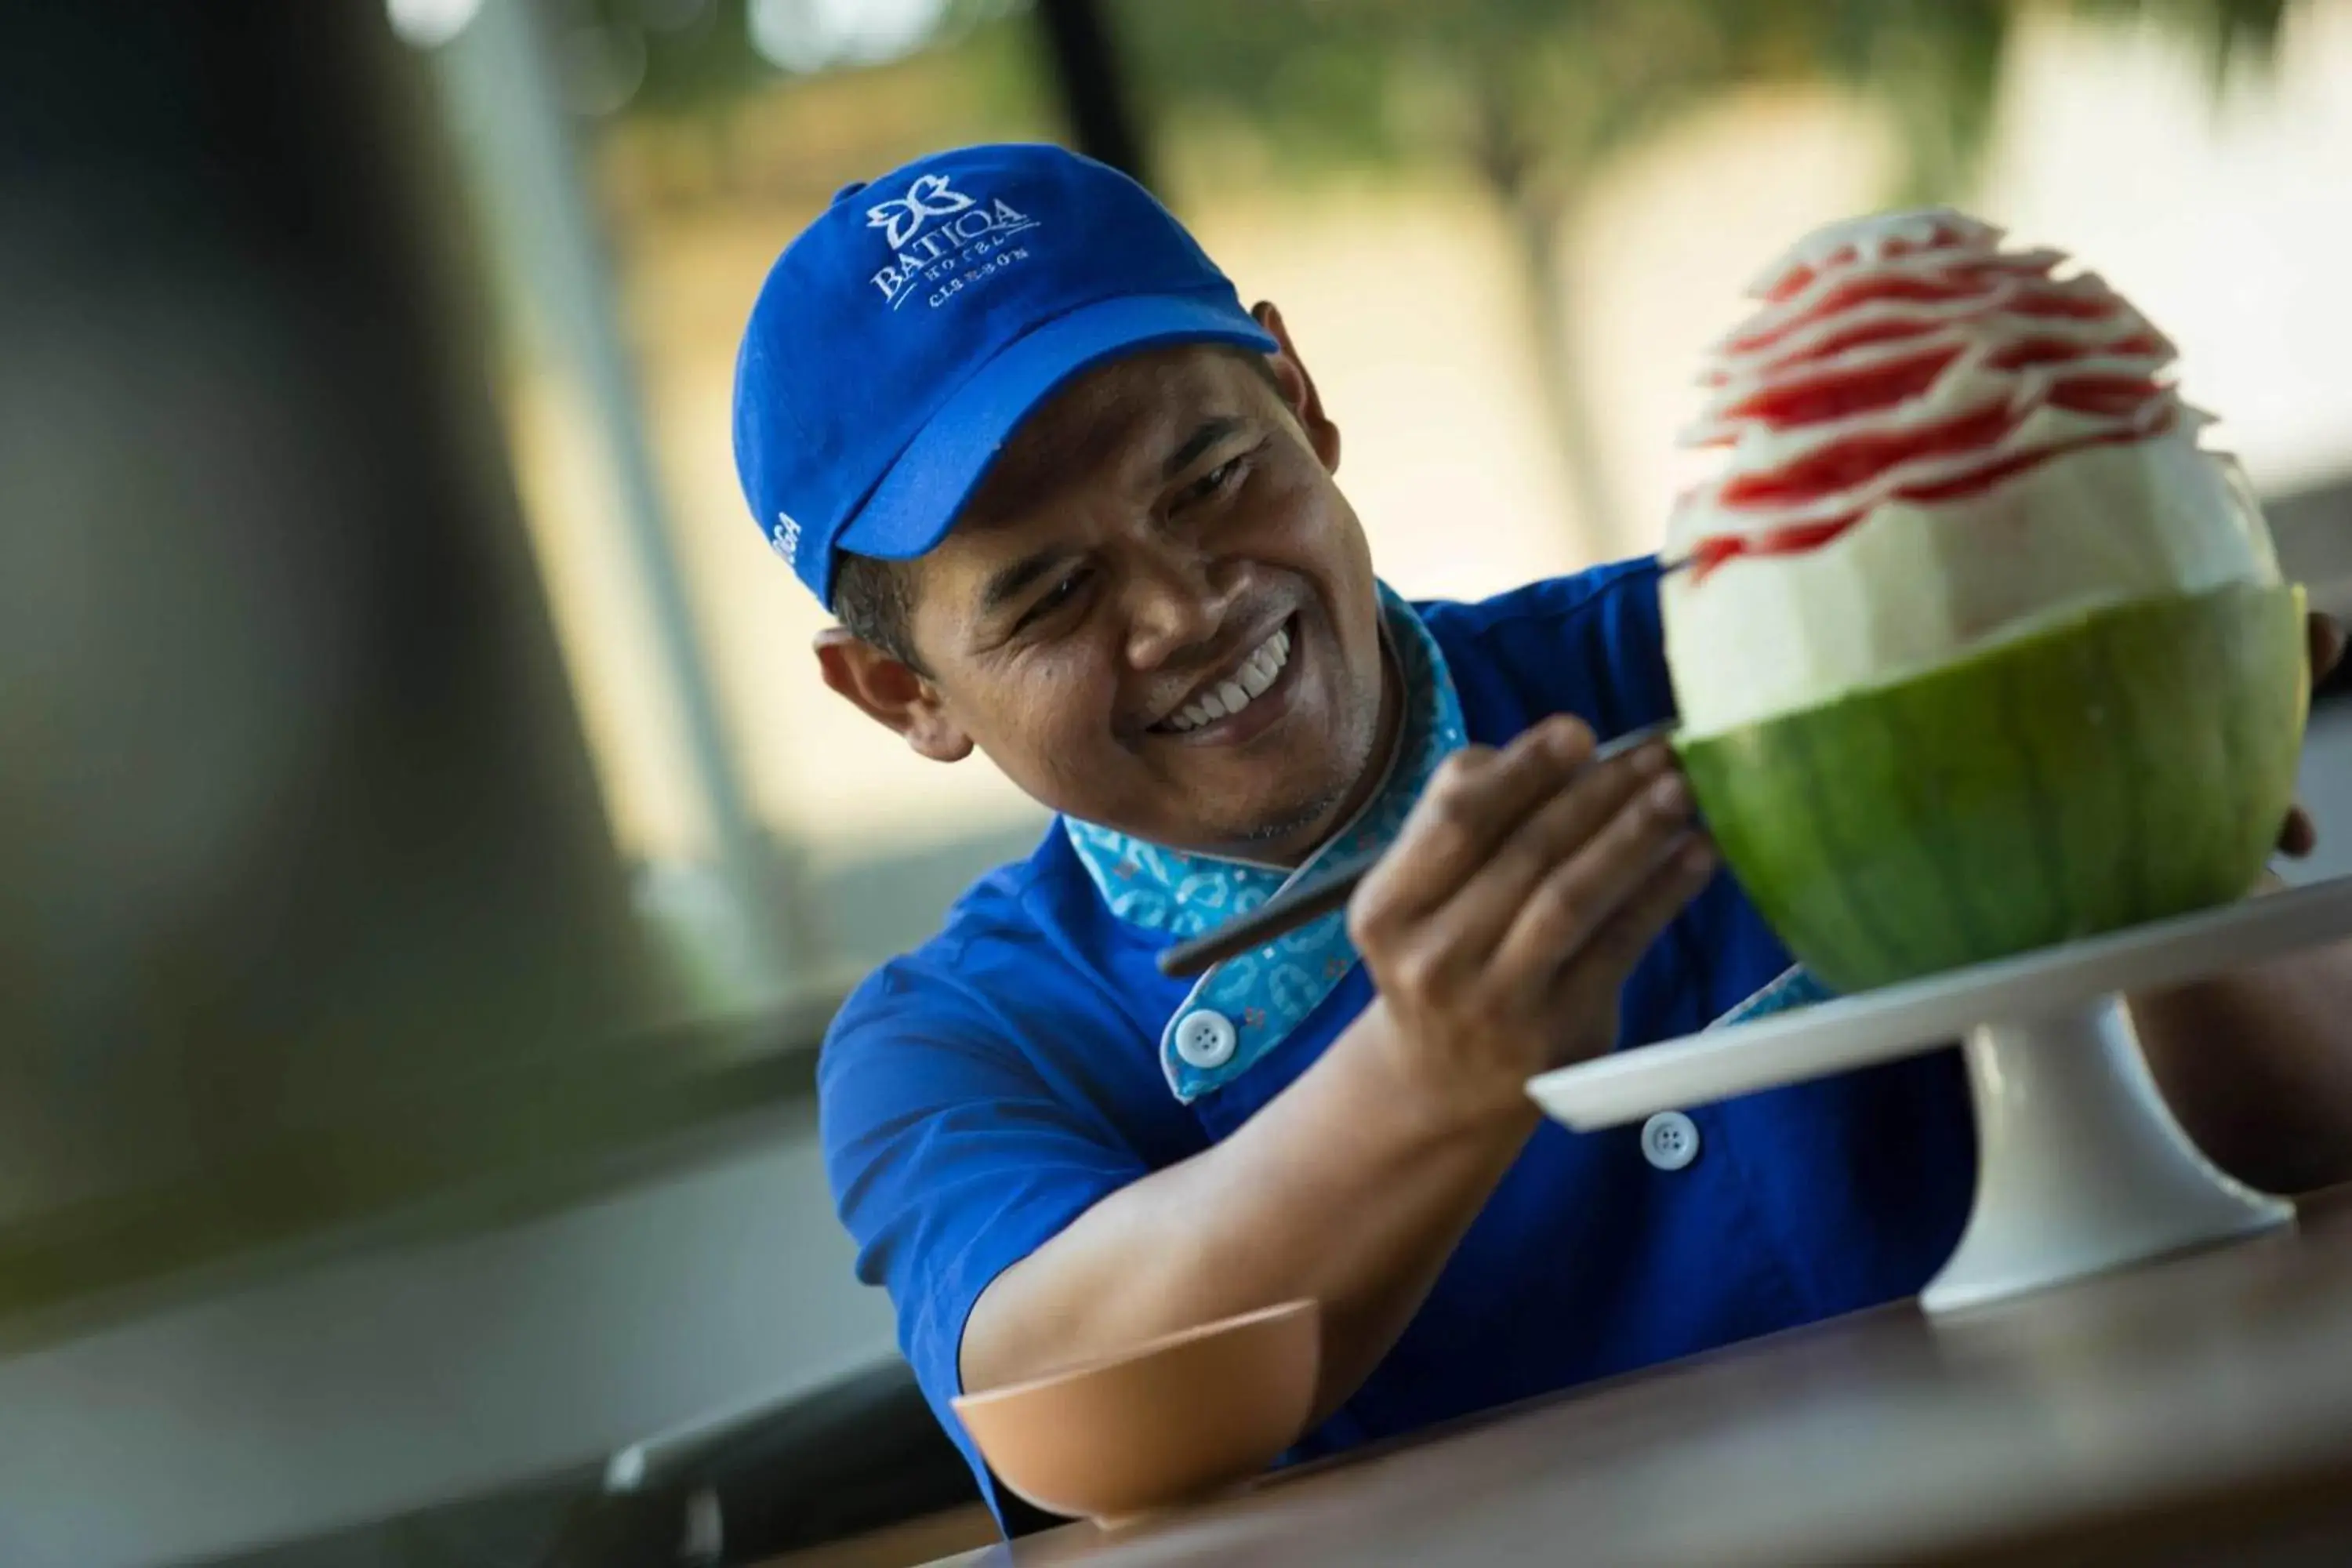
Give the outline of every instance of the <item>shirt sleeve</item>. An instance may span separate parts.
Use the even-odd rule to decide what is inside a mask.
[[[858,1247],[858,1277],[887,1289],[896,1310],[900,1344],[935,1414],[968,1460],[1000,1524],[1028,1511],[1000,1489],[954,1413],[961,1342],[972,1306],[988,1285],[1107,1195],[1149,1173],[1147,1164],[1097,1110],[1050,1085],[1004,1029],[979,1006],[886,968],[845,1007],[824,1047],[819,1068],[820,1123],[829,1177],[839,1214]]]

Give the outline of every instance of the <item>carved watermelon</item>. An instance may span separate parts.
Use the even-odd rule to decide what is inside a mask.
[[[1677,504],[1668,550],[1693,562],[1661,590],[1669,665],[1684,721],[1680,750],[1699,805],[1732,870],[1792,951],[1839,990],[1880,984],[2239,898],[2257,879],[2291,800],[2307,692],[2300,594],[2282,584],[2261,510],[2231,461],[2198,445],[2205,421],[2163,377],[2172,346],[2093,273],[2059,277],[2057,251],[2002,251],[1997,229],[1935,210],[1845,224],[1807,238],[1759,281],[1759,310],[1725,340],[1703,377],[1710,401],[1692,440],[1727,450],[1719,472]]]
[[[1934,672],[1682,743],[1682,763],[1727,864],[1789,949],[1833,988],[1851,992],[2227,901],[2247,893],[2260,874],[2292,800],[2308,687],[2298,590],[2236,584],[2192,596],[2101,608],[2000,644]]]

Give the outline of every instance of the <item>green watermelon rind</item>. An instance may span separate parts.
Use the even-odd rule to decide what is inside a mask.
[[[1854,992],[2227,902],[2245,895],[2259,879],[2293,799],[2309,689],[2300,588],[2237,584],[2203,593],[2102,606],[1917,676],[1676,745],[1703,817],[1732,873],[1789,950],[1836,990]]]

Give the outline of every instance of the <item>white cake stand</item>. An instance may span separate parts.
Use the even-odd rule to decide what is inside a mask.
[[[2293,1219],[2292,1205],[2254,1192],[2219,1172],[2195,1149],[2162,1102],[2138,1049],[2121,994],[2193,980],[2352,934],[2352,876],[1605,1057],[1531,1079],[1528,1090],[1551,1117],[1580,1131],[1626,1123],[1658,1112],[1884,1062],[1962,1040],[1978,1119],[1979,1165],[1974,1207],[1958,1250],[1921,1297],[1930,1312],[1990,1301],[2175,1250],[2266,1230]]]

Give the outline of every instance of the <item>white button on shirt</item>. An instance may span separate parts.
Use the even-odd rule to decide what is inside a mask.
[[[1678,1171],[1689,1165],[1698,1156],[1700,1142],[1696,1125],[1685,1113],[1669,1110],[1652,1115],[1643,1126],[1640,1136],[1643,1153],[1650,1164],[1662,1171]]]
[[[1223,1015],[1212,1009],[1199,1009],[1184,1016],[1177,1023],[1174,1038],[1175,1050],[1184,1062],[1197,1069],[1210,1070],[1224,1065],[1234,1056],[1237,1044],[1237,1033],[1233,1022]]]

